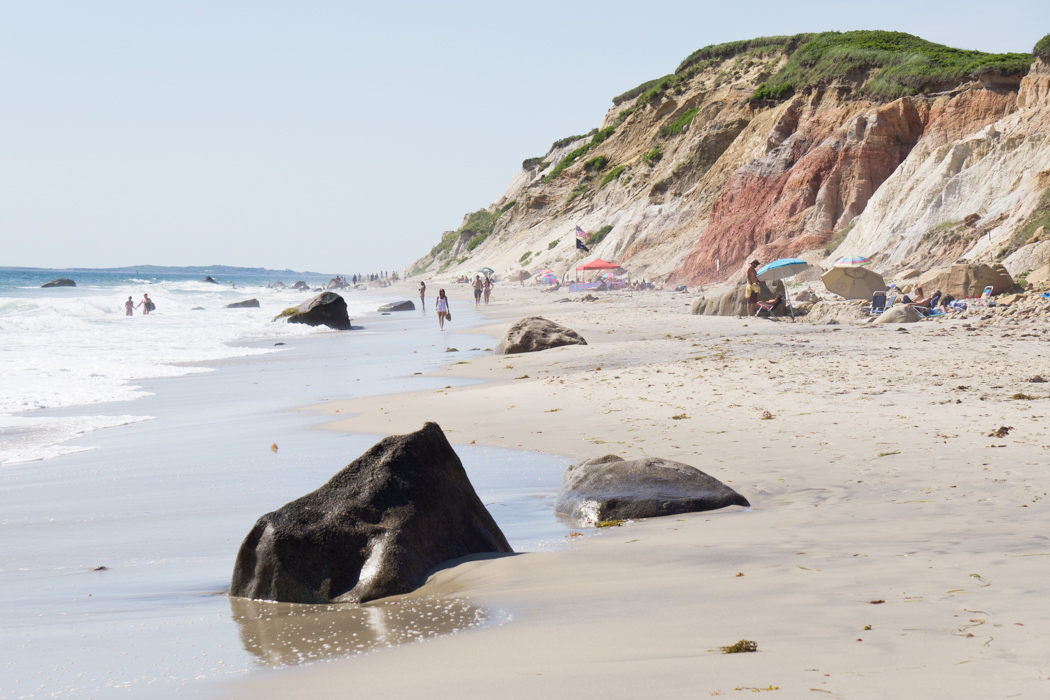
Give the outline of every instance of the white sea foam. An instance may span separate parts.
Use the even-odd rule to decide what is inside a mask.
[[[0,415],[0,466],[10,464],[41,460],[68,454],[95,449],[88,446],[68,446],[63,443],[95,430],[152,420],[150,416],[85,416],[63,417],[36,417],[21,415]]]
[[[274,347],[247,347],[245,341],[299,336],[325,332],[330,329],[269,321],[283,309],[300,303],[310,296],[293,290],[275,290],[262,287],[229,288],[191,280],[154,282],[125,280],[117,284],[54,289],[15,286],[0,290],[0,415],[10,416],[24,412],[131,400],[147,394],[136,382],[149,378],[173,377],[210,370],[188,364],[274,352]],[[55,445],[76,436],[74,429],[55,418],[44,418],[34,423],[23,423],[23,428],[40,433],[33,439],[20,432],[22,443],[8,444],[11,438],[0,429],[0,455],[18,454],[18,461],[43,458],[74,449]],[[125,316],[124,303],[130,295],[137,305],[147,292],[157,308],[147,317],[138,308],[132,317]],[[374,307],[375,298],[356,300],[352,294],[344,294],[352,317]],[[225,309],[227,303],[257,298],[261,308]],[[0,457],[0,463],[16,460]]]

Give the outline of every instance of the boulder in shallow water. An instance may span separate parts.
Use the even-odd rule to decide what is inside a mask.
[[[76,287],[76,284],[74,280],[67,278],[60,278],[48,282],[42,285],[41,288],[68,287]]]
[[[586,340],[573,330],[538,316],[523,318],[512,325],[494,349],[495,355],[533,352],[568,345],[587,345]]]
[[[296,281],[291,288],[296,290],[305,291],[311,290],[310,289],[309,285],[303,281]]]
[[[217,284],[219,283],[215,280],[209,275],[204,278],[203,278],[202,282],[206,283]]]
[[[260,303],[256,298],[250,299],[225,305],[224,309],[225,308],[260,308]]]
[[[379,312],[408,311],[412,311],[415,310],[414,302],[407,300],[405,301],[393,302],[382,305],[378,308]]]
[[[512,553],[512,549],[473,488],[460,461],[437,424],[429,422],[412,434],[386,437],[316,490],[260,518],[241,545],[235,564],[230,591],[230,596],[297,603],[363,602],[412,591],[424,582],[429,572],[448,560],[480,553]]]
[[[297,306],[286,309],[272,320],[277,321],[283,319],[290,323],[300,323],[313,326],[319,326],[323,325],[338,330],[351,330],[351,321],[349,317],[345,300],[339,295],[334,292],[326,291]]]
[[[648,458],[626,461],[615,455],[607,455],[570,466],[566,471],[555,504],[555,510],[558,514],[589,523],[625,519],[633,519],[712,510],[734,505],[749,507],[747,499],[718,480],[689,465],[658,458]]]

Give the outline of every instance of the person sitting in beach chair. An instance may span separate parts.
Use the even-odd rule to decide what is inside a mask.
[[[755,316],[757,317],[763,311],[767,312],[771,318],[774,314],[774,311],[783,303],[784,299],[783,295],[779,295],[775,298],[770,300],[756,302]]]

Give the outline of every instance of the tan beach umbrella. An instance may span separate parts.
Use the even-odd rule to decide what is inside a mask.
[[[863,267],[842,267],[836,266],[823,275],[822,279],[828,291],[848,299],[869,299],[875,291],[887,290],[888,286],[885,282],[881,274]]]

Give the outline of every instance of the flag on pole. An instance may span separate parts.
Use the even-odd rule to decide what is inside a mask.
[[[589,234],[577,225],[575,228],[575,231],[577,238],[581,238],[586,239],[589,237]]]
[[[583,242],[580,238],[576,238],[576,248],[585,252],[589,253],[589,249]]]

